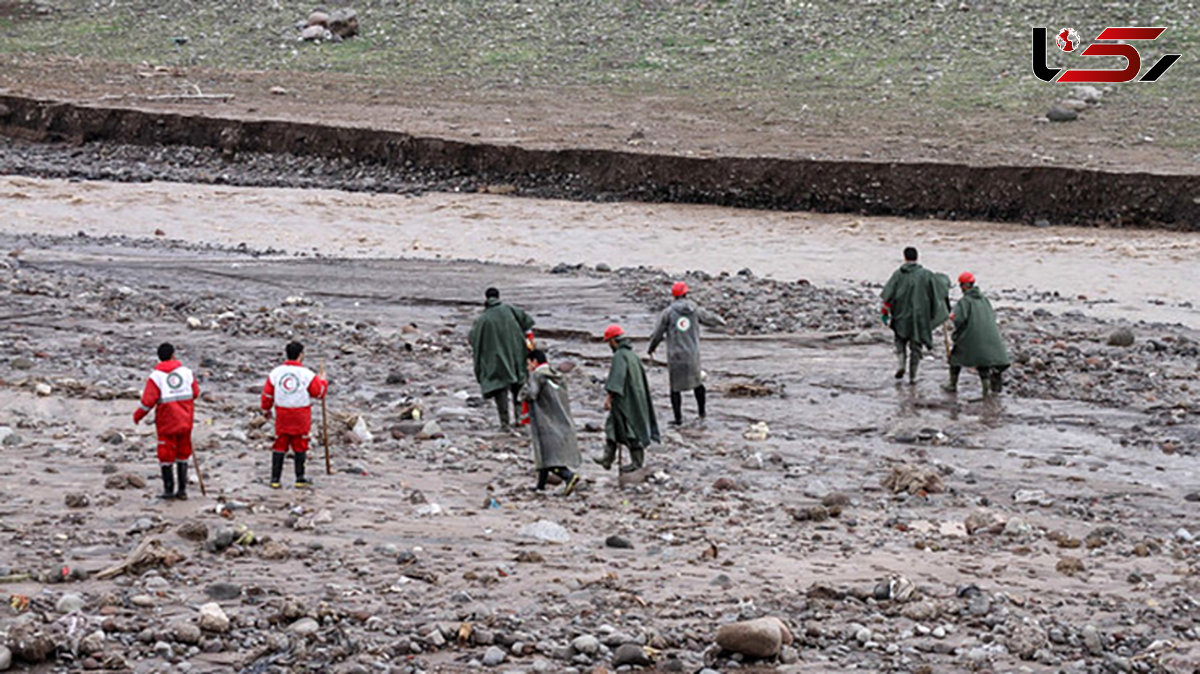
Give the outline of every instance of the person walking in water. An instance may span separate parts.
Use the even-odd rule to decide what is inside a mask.
[[[890,277],[882,293],[882,319],[885,324],[889,324],[894,334],[894,347],[898,365],[894,377],[898,380],[903,379],[907,371],[909,384],[915,384],[922,350],[933,348],[932,328],[945,322],[949,312],[947,298],[949,290],[948,279],[932,272],[918,263],[918,250],[912,246],[903,250],[904,262]]]
[[[696,401],[699,419],[704,420],[706,416],[706,392],[701,365],[699,346],[701,324],[713,327],[726,325],[722,317],[693,304],[688,298],[690,288],[683,281],[674,283],[672,290],[673,301],[661,314],[657,326],[650,339],[648,355],[652,357],[659,344],[666,340],[671,403],[673,415],[672,425],[682,425],[682,398],[684,392],[691,391]]]

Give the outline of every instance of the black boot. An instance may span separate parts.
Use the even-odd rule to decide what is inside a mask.
[[[178,500],[187,500],[188,498],[186,490],[188,478],[188,463],[185,461],[176,461],[175,466],[177,477],[177,489],[174,496]]]
[[[539,492],[544,491],[547,483],[550,470],[544,468],[538,470],[537,483],[533,490]]]
[[[670,399],[673,415],[672,425],[678,426],[682,424],[682,392],[670,391]]]
[[[706,418],[706,387],[702,385],[693,390],[698,409],[698,415],[701,420]]]
[[[604,468],[606,470],[610,470],[614,461],[616,458],[616,444],[606,440],[605,452],[602,458],[597,458],[593,457],[593,461]]]
[[[305,488],[311,486],[312,483],[306,478],[305,471],[305,467],[307,452],[294,452],[295,470],[295,486],[298,488]]]
[[[271,476],[269,486],[274,489],[281,489],[281,482],[284,463],[286,456],[286,452],[277,451],[273,451],[272,455]]]
[[[628,473],[636,471],[642,468],[644,464],[644,449],[640,448],[630,447],[630,456],[631,462],[625,466],[621,466],[619,470],[620,473]]]
[[[957,366],[951,366],[949,370],[949,382],[941,386],[944,391],[952,393],[957,392],[957,386],[961,371],[961,367]]]
[[[160,496],[161,499],[168,500],[175,500],[175,484],[173,468],[172,464],[160,464],[162,479],[164,487],[163,492]]]
[[[998,394],[1002,392],[1003,386],[1003,369],[999,368],[994,368],[991,373],[991,389],[993,393]]]

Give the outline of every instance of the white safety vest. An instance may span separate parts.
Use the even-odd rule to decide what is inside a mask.
[[[311,398],[308,391],[308,387],[316,376],[313,371],[303,366],[287,365],[280,365],[273,369],[269,375],[269,379],[274,389],[274,402],[277,407],[286,408],[302,408],[311,406]]]
[[[159,404],[191,400],[193,399],[193,391],[194,375],[189,368],[181,366],[169,372],[164,372],[160,370],[151,371],[150,378],[158,388],[160,393]]]

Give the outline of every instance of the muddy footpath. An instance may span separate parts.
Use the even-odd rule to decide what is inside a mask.
[[[945,362],[928,357],[916,387],[892,382],[889,334],[875,316],[876,282],[853,286],[762,278],[751,270],[686,274],[697,301],[729,318],[729,328],[703,337],[711,417],[668,429],[644,470],[622,481],[589,463],[577,494],[535,493],[527,437],[495,432],[493,414],[474,385],[466,334],[489,284],[534,315],[541,340],[567,375],[584,453],[600,452],[606,347],[594,339],[608,322],[619,321],[636,337],[639,353],[677,273],[602,265],[507,265],[445,260],[295,257],[297,251],[191,243],[170,237],[0,235],[0,587],[0,671],[242,672],[675,671],[875,671],[1188,672],[1200,667],[1200,480],[1195,469],[1200,436],[1195,394],[1200,333],[1177,322],[1120,323],[1089,313],[1086,301],[1057,296],[1056,311],[1030,307],[1017,289],[996,304],[1014,362],[1003,397],[985,401],[968,373],[956,397],[941,392]],[[269,432],[256,412],[262,380],[290,338],[305,341],[309,363],[324,362],[333,384],[327,416],[332,457],[328,475],[316,443],[313,490],[267,488]],[[207,498],[193,481],[188,502],[158,501],[153,429],[129,420],[159,341],[172,341],[201,378],[195,441]],[[665,366],[649,365],[660,419],[668,413]]]

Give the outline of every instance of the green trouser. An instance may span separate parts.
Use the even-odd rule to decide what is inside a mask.
[[[986,395],[993,393],[1000,393],[1003,387],[1002,374],[1008,366],[998,366],[994,367],[981,367],[977,368],[978,373],[980,378],[982,391]],[[961,366],[952,366],[950,368],[950,380],[948,384],[945,388],[950,391],[955,391],[961,371]]]
[[[511,394],[513,404],[516,409],[520,409],[519,398],[519,393],[522,387],[522,384],[514,384],[506,389],[500,389],[487,394],[485,397],[493,398],[496,406],[501,428],[509,428],[511,421],[509,402],[509,394]]]
[[[898,362],[895,378],[902,379],[907,369],[910,382],[915,382],[920,360],[922,356],[921,343],[901,338],[897,336],[894,339],[894,347]]]

